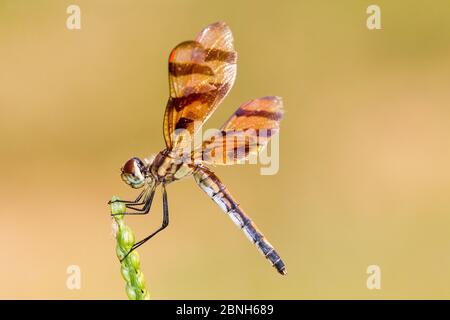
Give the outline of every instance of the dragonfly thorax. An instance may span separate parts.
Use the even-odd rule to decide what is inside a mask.
[[[173,181],[178,180],[188,175],[192,174],[193,168],[184,162],[174,154],[168,150],[164,150],[157,155],[156,156],[153,162],[150,166],[150,172],[153,177],[159,182],[164,183],[169,183]]]

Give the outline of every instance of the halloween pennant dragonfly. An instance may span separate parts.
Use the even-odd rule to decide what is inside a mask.
[[[166,188],[167,184],[192,175],[199,186],[232,220],[256,246],[259,250],[272,264],[280,274],[286,275],[285,265],[273,247],[239,205],[216,175],[206,165],[224,165],[243,162],[252,154],[257,154],[268,142],[271,136],[279,131],[279,126],[283,113],[282,99],[274,96],[265,97],[249,101],[241,105],[225,123],[217,134],[202,142],[200,146],[193,148],[188,157],[184,156],[182,150],[191,143],[192,137],[227,95],[235,80],[237,55],[233,46],[233,37],[230,29],[224,22],[217,22],[206,27],[197,36],[195,40],[182,42],[173,49],[169,57],[169,76],[170,94],[165,112],[163,130],[166,148],[155,156],[142,160],[136,157],[129,159],[121,169],[121,177],[125,183],[136,189],[144,189],[134,201],[117,200],[125,203],[130,212],[124,213],[131,215],[143,215],[149,213],[156,188],[161,184],[163,199],[163,221],[161,227],[142,240],[134,244],[129,253],[149,240],[169,224],[168,202]],[[173,134],[181,130],[182,134]]]

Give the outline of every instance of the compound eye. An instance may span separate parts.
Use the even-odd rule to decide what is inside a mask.
[[[145,179],[143,173],[145,170],[145,165],[140,159],[136,158],[131,158],[126,162],[122,168],[122,173],[121,175],[123,180],[134,188],[139,188],[143,186]]]
[[[131,175],[135,175],[136,170],[138,167],[135,159],[133,158],[131,159],[129,159],[124,165],[122,169],[122,171],[124,174]]]

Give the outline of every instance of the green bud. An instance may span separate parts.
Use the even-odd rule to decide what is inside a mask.
[[[124,256],[125,256],[127,252],[122,249],[119,244],[120,243],[117,243],[116,248],[116,255],[120,261],[121,260],[122,260]]]
[[[126,291],[127,295],[128,296],[130,300],[137,300],[138,297],[137,296],[135,289],[127,283],[126,287]]]
[[[139,254],[136,252],[138,251],[132,251],[128,256],[126,260],[127,260],[127,262],[130,266],[131,267],[137,270],[140,268],[140,261]]]
[[[121,273],[125,281],[128,283],[131,281],[130,276],[129,270],[128,266],[123,263],[122,262],[121,269]]]
[[[113,202],[121,199],[117,198],[119,197],[113,196],[111,200],[111,214],[115,215],[118,214],[124,213],[126,211],[126,207],[124,203],[120,202]],[[123,219],[123,215],[116,215],[118,216],[113,216],[119,219]]]
[[[137,288],[144,288],[145,286],[145,279],[143,273],[139,270],[135,270],[135,273],[130,275],[132,285]]]
[[[148,291],[144,289],[144,291],[141,296],[141,299],[144,300],[150,300],[150,295],[149,291]]]
[[[127,226],[124,226],[123,228],[119,230],[118,237],[118,241],[121,248],[126,250],[128,252],[132,247],[135,241],[134,234],[131,229]]]

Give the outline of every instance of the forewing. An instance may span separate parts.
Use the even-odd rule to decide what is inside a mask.
[[[169,73],[170,95],[166,109],[164,120],[164,134],[167,147],[176,148],[180,146],[182,141],[187,141],[182,138],[172,141],[173,132],[178,129],[184,129],[192,138],[201,126],[209,117],[215,109],[228,93],[234,82],[236,74],[236,63],[237,55],[233,47],[233,37],[230,29],[224,22],[218,22],[210,25],[200,32],[195,41],[187,41],[180,44],[172,50],[169,59]]]
[[[271,137],[279,131],[279,127],[283,114],[283,104],[281,98],[271,96],[249,101],[240,106],[234,114],[225,122],[220,131],[202,143],[202,147],[197,149],[193,153],[193,157],[195,161],[210,164],[228,165],[232,164],[241,163],[247,160],[250,155],[258,153],[263,148],[267,145]]]

